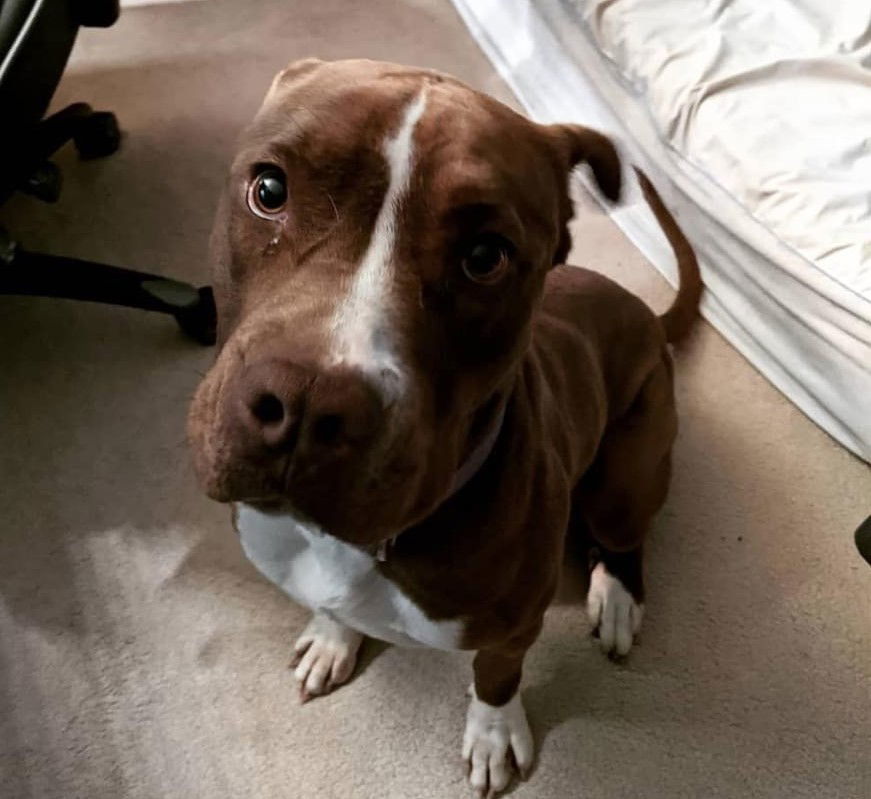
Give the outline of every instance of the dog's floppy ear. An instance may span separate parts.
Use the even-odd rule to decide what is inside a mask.
[[[553,265],[564,263],[571,248],[571,241],[568,224],[573,214],[571,198],[569,193],[568,178],[574,168],[584,161],[589,165],[601,193],[611,202],[618,202],[621,191],[621,163],[615,146],[607,136],[595,130],[576,124],[556,124],[543,126],[556,154],[560,182],[559,241],[552,261]]]
[[[619,201],[621,190],[621,163],[615,146],[607,136],[593,129],[573,124],[556,124],[547,127],[569,171],[584,161],[589,164],[597,184],[603,195],[612,202]]]

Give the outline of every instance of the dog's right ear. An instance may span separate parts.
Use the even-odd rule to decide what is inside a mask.
[[[604,196],[609,200],[616,203],[620,199],[621,187],[621,163],[615,146],[607,136],[593,129],[573,124],[556,124],[545,127],[551,137],[569,173],[582,162],[589,164],[597,185]]]
[[[275,75],[264,100],[264,105],[268,102],[277,94],[286,88],[296,83],[313,72],[324,63],[321,59],[312,57],[298,60],[292,62],[284,69]]]

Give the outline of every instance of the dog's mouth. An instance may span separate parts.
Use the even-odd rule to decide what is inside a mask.
[[[364,543],[393,534],[414,511],[419,486],[426,482],[420,477],[427,469],[426,459],[419,454],[431,448],[425,426],[392,421],[389,427],[371,440],[333,447],[310,458],[301,442],[294,451],[268,447],[247,435],[228,408],[226,381],[222,375],[209,373],[198,389],[189,412],[188,431],[197,476],[208,497],[223,503],[243,503],[266,513],[287,513],[311,519],[325,530],[346,540]]]
[[[326,532],[348,542],[364,545],[376,543],[401,531],[419,514],[416,510],[419,500],[420,473],[415,465],[408,463],[404,466],[386,468],[376,475],[360,478],[352,468],[304,481],[291,479],[281,487],[266,487],[256,490],[249,486],[229,483],[221,499],[226,502],[241,502],[267,514],[286,514],[312,521]]]

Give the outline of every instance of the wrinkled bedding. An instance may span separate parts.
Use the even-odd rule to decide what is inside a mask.
[[[603,55],[645,102],[664,141],[717,182],[755,218],[828,275],[865,298],[871,299],[871,29],[871,4],[855,0],[706,0],[566,0],[565,5],[574,7]]]

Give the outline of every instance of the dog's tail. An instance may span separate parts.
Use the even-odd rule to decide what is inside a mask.
[[[703,286],[697,261],[694,251],[672,215],[662,201],[658,193],[644,173],[636,167],[635,171],[647,202],[664,232],[674,252],[677,262],[679,281],[677,296],[671,306],[660,318],[668,342],[673,343],[680,341],[689,333],[698,314],[698,309]]]

